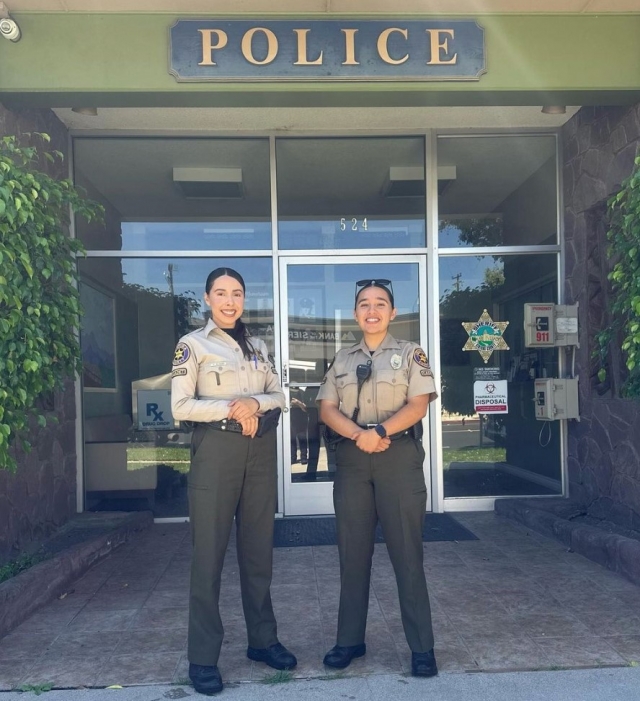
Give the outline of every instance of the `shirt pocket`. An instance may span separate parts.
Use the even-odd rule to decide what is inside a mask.
[[[402,369],[397,370],[389,369],[385,369],[376,373],[377,409],[385,411],[397,412],[406,403],[408,391],[408,373]]]
[[[350,418],[354,409],[357,405],[358,395],[358,384],[357,377],[355,372],[343,373],[336,375],[335,384],[341,403],[341,408],[345,414]]]
[[[201,364],[199,368],[198,389],[201,395],[211,396],[227,394],[228,392],[236,389],[237,381],[237,375],[235,363],[224,360],[213,360]]]

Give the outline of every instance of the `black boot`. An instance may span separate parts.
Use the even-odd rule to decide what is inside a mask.
[[[220,673],[217,666],[207,666],[190,663],[189,668],[189,677],[193,684],[194,688],[198,693],[206,695],[212,695],[223,691],[223,685]]]
[[[252,660],[264,662],[269,666],[275,669],[282,670],[293,669],[297,664],[297,658],[279,642],[265,648],[261,649],[250,647],[247,648],[247,657]]]
[[[438,672],[434,651],[432,648],[429,652],[420,653],[412,652],[412,659],[411,670],[413,676],[428,677],[436,676]]]
[[[343,646],[335,645],[325,656],[323,662],[326,666],[342,669],[347,667],[353,659],[365,655],[366,651],[366,643],[354,646]]]

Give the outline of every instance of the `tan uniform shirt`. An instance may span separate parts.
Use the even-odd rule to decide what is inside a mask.
[[[360,408],[357,423],[361,425],[380,423],[386,420],[402,408],[411,397],[428,394],[432,402],[437,396],[434,378],[425,353],[418,344],[396,339],[388,334],[372,356],[363,341],[353,347],[339,351],[324,379],[317,396],[317,401],[328,400],[336,404],[344,415],[351,419],[358,397],[356,370],[357,366],[372,361],[372,375],[363,383],[358,404]]]
[[[203,422],[216,421],[228,418],[228,405],[233,399],[251,397],[259,402],[261,414],[273,408],[285,408],[285,397],[273,364],[270,360],[266,345],[261,339],[250,337],[247,343],[256,350],[250,360],[244,358],[239,345],[210,319],[206,326],[182,337],[176,348],[173,363],[171,397],[172,413],[175,420]]]

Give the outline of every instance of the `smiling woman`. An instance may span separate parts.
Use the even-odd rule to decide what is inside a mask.
[[[387,329],[397,314],[390,279],[372,278],[357,282],[354,316],[363,334],[361,343],[338,352],[318,394],[321,418],[333,432],[337,468],[334,486],[334,499],[341,570],[341,589],[337,642],[324,658],[325,666],[346,668],[353,659],[366,653],[365,634],[376,523],[380,521],[396,576],[404,629],[412,655],[412,675],[429,677],[438,674],[433,648],[434,643],[429,601],[423,567],[422,529],[426,506],[427,491],[422,467],[425,455],[421,442],[421,426],[430,402],[437,398],[434,378],[425,353],[417,344],[394,339]]]
[[[294,668],[297,659],[278,642],[274,615],[270,596],[274,519],[277,503],[276,424],[286,400],[263,340],[251,336],[242,320],[246,287],[242,276],[232,268],[221,267],[211,271],[206,280],[204,300],[211,309],[211,316],[205,327],[183,336],[177,346],[173,361],[171,401],[173,417],[194,425],[189,476],[189,511],[194,549],[192,563],[188,649],[189,675],[198,693],[215,693],[223,688],[217,665],[223,639],[223,628],[218,606],[222,569],[232,526],[235,520],[243,604],[248,636],[248,657],[279,669]]]

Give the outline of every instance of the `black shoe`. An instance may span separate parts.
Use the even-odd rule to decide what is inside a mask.
[[[340,669],[345,668],[349,665],[354,658],[361,657],[366,654],[366,643],[354,646],[343,646],[335,645],[325,656],[323,661],[324,665]]]
[[[267,648],[261,649],[250,647],[247,648],[247,657],[252,660],[263,662],[275,669],[282,670],[293,669],[297,664],[297,660],[295,656],[285,648],[282,644],[278,642],[272,645]]]
[[[434,651],[432,648],[430,651],[423,653],[412,652],[412,656],[411,671],[413,676],[428,677],[436,676],[438,672]]]
[[[193,684],[194,688],[198,693],[206,695],[212,695],[223,691],[223,685],[220,673],[217,666],[207,666],[190,663],[189,668],[189,677]]]

